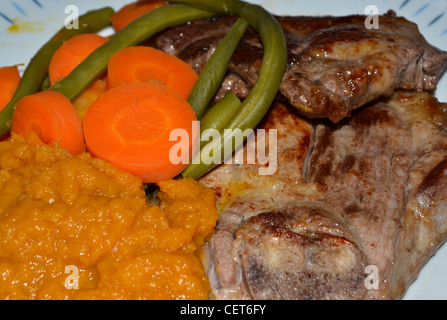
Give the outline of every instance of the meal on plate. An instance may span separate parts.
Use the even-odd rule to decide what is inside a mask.
[[[130,3],[119,9],[99,8],[79,17],[79,28],[63,28],[38,50],[20,76],[16,65],[0,67],[0,192],[0,299],[400,299],[447,236],[447,106],[432,94],[447,66],[447,53],[427,43],[415,24],[391,12],[379,16],[380,28],[367,28],[364,15],[337,17],[274,16],[260,6],[237,0],[175,0],[169,1],[145,0]],[[100,31],[112,25],[114,32],[111,36],[100,36]]]

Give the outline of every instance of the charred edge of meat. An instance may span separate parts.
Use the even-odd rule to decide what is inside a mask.
[[[287,69],[279,92],[302,114],[310,118],[328,118],[335,123],[351,115],[352,111],[383,96],[390,96],[395,88],[423,90],[434,90],[441,75],[447,67],[447,53],[430,45],[419,32],[417,25],[401,17],[396,17],[393,11],[379,17],[380,28],[368,30],[364,24],[366,16],[358,15],[339,17],[280,17],[276,17],[283,29],[286,37],[289,53]],[[236,18],[232,16],[221,16],[194,22],[165,31],[155,37],[151,42],[158,48],[185,60],[199,73],[221,39],[231,27]],[[258,36],[253,30],[249,29],[242,39],[229,67],[228,76],[215,99],[220,99],[227,91],[231,91],[241,98],[245,98],[257,80],[262,58],[262,45]]]
[[[328,217],[311,209],[302,217],[298,217],[294,211],[287,212],[262,213],[243,222],[236,232],[236,239],[240,239],[239,256],[244,282],[250,295],[254,299],[358,299],[364,297],[366,290],[364,282],[365,276],[366,259],[357,245],[345,237],[337,230],[330,232],[319,230],[318,224],[333,228],[333,222],[327,222]]]

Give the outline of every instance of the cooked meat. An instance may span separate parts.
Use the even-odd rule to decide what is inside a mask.
[[[246,278],[241,271],[241,264],[234,261],[239,257],[238,248],[235,244],[235,234],[242,222],[261,213],[281,212],[283,208],[291,208],[300,201],[310,206],[313,199],[321,195],[318,186],[305,184],[303,178],[304,165],[313,132],[312,125],[308,120],[298,117],[284,104],[276,103],[269,111],[260,128],[267,130],[273,129],[277,130],[277,169],[274,175],[258,175],[259,164],[232,164],[223,164],[202,178],[201,182],[214,190],[217,197],[217,205],[221,212],[214,236],[205,250],[208,254],[209,271],[208,275],[216,297],[220,299],[238,299],[251,297],[244,287]],[[256,140],[248,139],[245,150],[256,144]]]
[[[408,93],[397,93],[387,104],[405,116],[405,121],[410,127],[412,139],[412,164],[409,170],[405,192],[407,200],[404,214],[401,218],[401,229],[396,243],[394,265],[388,276],[389,281],[388,295],[392,297],[399,297],[403,295],[413,279],[417,276],[421,268],[445,240],[447,235],[447,189],[447,135],[446,131],[447,125],[447,104],[440,104],[429,94],[422,92],[416,95]]]
[[[254,299],[349,299],[362,298],[365,294],[366,289],[364,285],[365,276],[364,271],[367,264],[366,258],[359,246],[355,242],[346,225],[339,221],[332,215],[317,207],[307,205],[302,207],[297,206],[277,212],[264,212],[245,220],[237,230],[235,236],[239,244],[238,249],[240,265],[248,291]]]
[[[390,13],[379,17],[379,29],[366,29],[364,16],[332,17],[276,17],[283,28],[288,47],[288,66],[276,101],[259,128],[277,131],[277,148],[266,151],[277,154],[277,171],[272,175],[258,175],[261,164],[223,164],[201,179],[204,184],[214,189],[221,212],[215,234],[205,248],[209,277],[216,299],[394,299],[401,298],[421,268],[447,237],[447,190],[444,186],[447,181],[447,105],[440,103],[427,92],[435,89],[439,78],[447,67],[447,53],[428,44],[414,23]],[[221,40],[235,21],[235,17],[223,16],[194,22],[165,31],[153,38],[151,44],[186,61],[199,73]],[[234,54],[227,75],[215,99],[219,100],[228,90],[245,99],[256,82],[264,50],[258,35],[249,28]],[[244,149],[253,148],[257,143],[256,139],[249,139]]]
[[[222,210],[216,232],[206,248],[209,264],[209,274],[215,297],[219,299],[397,299],[403,295],[422,267],[447,237],[447,131],[447,104],[440,103],[427,92],[396,91],[388,100],[378,101],[354,112],[352,117],[334,125],[328,121],[319,121],[313,126],[282,103],[275,104],[262,125],[263,129],[278,129],[278,169],[273,176],[260,176],[256,174],[256,165],[222,165],[201,179],[203,183],[215,189]],[[374,266],[378,287],[368,286],[369,272],[368,266]]]
[[[281,95],[301,113],[311,118],[328,118],[335,123],[346,117],[350,116],[352,111],[382,96],[390,96],[395,88],[434,90],[439,77],[447,67],[447,54],[431,46],[423,37],[415,24],[391,13],[379,17],[379,29],[367,29],[364,24],[366,16],[328,17],[276,17],[284,29],[289,51],[289,63],[280,90]],[[199,73],[215,48],[234,22],[235,17],[225,16],[224,17],[202,20],[171,29],[158,35],[153,41],[153,45],[186,61]],[[231,90],[242,98],[246,97],[257,79],[263,52],[261,43],[256,33],[252,31],[248,31],[238,47],[229,68],[229,73],[216,97],[217,100],[227,91]]]
[[[394,246],[404,206],[406,178],[411,164],[411,133],[403,115],[392,109],[384,103],[378,103],[372,107],[363,109],[347,121],[333,126],[322,124],[316,126],[314,144],[308,167],[308,181],[323,184],[327,186],[326,200],[332,208],[337,208],[348,224],[354,226],[361,237],[363,250],[368,257],[369,263],[378,267],[380,275],[386,274],[388,269],[391,265],[394,255]]]
[[[337,122],[350,114],[355,109],[382,96],[389,96],[396,88],[434,90],[440,75],[447,65],[447,53],[430,46],[418,31],[417,25],[403,18],[399,18],[392,15],[380,16],[380,28],[368,30],[364,25],[365,17],[361,16],[347,17],[348,21],[342,18],[335,18],[330,22],[315,20],[316,27],[327,24],[331,26],[314,31],[291,46],[293,62],[284,79],[281,91],[294,106],[310,117],[327,117],[333,122]],[[289,18],[286,24],[290,25]]]

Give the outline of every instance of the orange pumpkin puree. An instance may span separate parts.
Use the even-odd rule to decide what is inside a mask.
[[[171,180],[159,182],[161,202],[159,206],[150,206],[147,202],[141,180],[100,159],[93,158],[87,153],[73,156],[58,146],[36,146],[13,134],[10,139],[0,143],[0,299],[207,299],[210,288],[200,257],[201,247],[214,230],[217,218],[214,195],[212,191],[192,179]]]

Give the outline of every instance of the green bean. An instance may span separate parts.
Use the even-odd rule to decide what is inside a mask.
[[[201,142],[200,146],[203,147],[209,140],[210,136],[209,131],[205,131],[208,129],[213,129],[222,132],[226,125],[234,115],[239,109],[241,105],[241,101],[239,99],[234,93],[228,92],[224,97],[224,98],[214,105],[206,112],[204,116],[200,122],[200,132]]]
[[[234,146],[228,150],[224,146],[231,144],[238,130],[244,132],[248,129],[254,129],[267,112],[276,95],[284,74],[287,63],[287,49],[284,35],[281,27],[271,14],[261,7],[257,5],[251,4],[236,0],[211,1],[207,0],[170,0],[170,2],[181,3],[187,4],[223,13],[230,13],[235,14],[249,22],[252,28],[256,30],[260,35],[264,50],[263,58],[257,82],[247,98],[243,102],[241,107],[225,127],[230,130],[224,130],[224,134],[219,141],[212,140],[207,147],[220,154],[221,160],[231,155],[237,146]],[[189,176],[197,179],[219,164],[208,161],[203,161],[203,157],[210,157],[210,155],[201,155],[202,163],[197,163],[193,161],[182,173],[184,177]]]
[[[20,99],[26,96],[40,91],[42,85],[48,73],[48,69],[51,58],[55,52],[64,41],[76,35],[84,33],[92,33],[100,31],[110,24],[110,18],[114,11],[113,9],[108,7],[99,10],[91,11],[79,17],[79,28],[68,29],[64,27],[59,31],[35,54],[26,67],[19,85],[12,99],[5,107],[0,114],[0,136],[2,136],[10,130],[10,121],[16,105]]]
[[[201,119],[207,107],[223,80],[232,56],[237,46],[245,32],[249,24],[246,20],[239,18],[235,23],[227,34],[222,40],[207,62],[200,75],[188,99],[188,101],[195,112],[198,119]]]
[[[47,75],[42,82],[40,91],[44,91],[48,89],[49,89],[50,85],[49,75]]]
[[[82,62],[66,77],[51,87],[50,90],[57,91],[65,95],[68,99],[73,100],[98,77],[106,71],[107,65],[112,55],[116,52],[126,47],[139,44],[154,34],[163,30],[166,28],[176,26],[190,21],[213,16],[215,13],[179,4],[161,7],[151,11],[132,22],[114,35],[104,44],[93,52]]]

